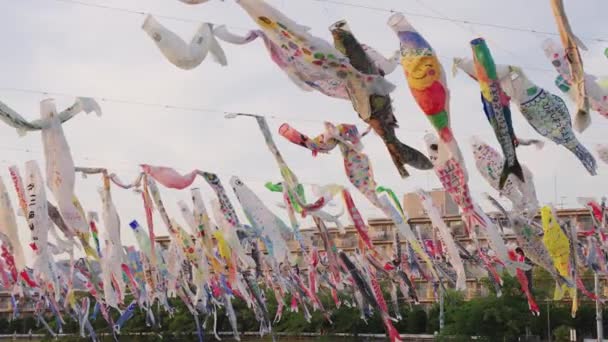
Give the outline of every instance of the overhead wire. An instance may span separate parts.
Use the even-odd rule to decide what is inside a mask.
[[[429,6],[421,4],[438,15],[430,15],[380,7],[355,4],[343,1],[331,0],[310,0],[317,2],[322,2],[335,5],[351,7],[388,13],[403,13],[412,16],[445,21],[452,22],[464,29],[462,24],[491,27],[501,29],[557,36],[557,33],[524,28],[493,24],[453,18],[446,16]],[[102,102],[108,102],[153,107],[169,110],[175,110],[199,112],[214,113],[226,115],[235,113],[235,112],[209,108],[156,103],[104,97],[93,97]],[[147,12],[138,10],[76,0],[53,0],[57,2],[66,3],[100,9],[116,11],[133,14],[142,15],[148,14]],[[0,90],[49,95],[77,97],[75,95],[58,92],[43,91],[39,90],[7,87],[0,87]],[[273,120],[291,120],[296,121],[320,123],[325,122],[322,120],[302,119],[298,117],[285,117],[268,114],[252,114],[266,117]],[[154,13],[150,13],[158,17],[170,20],[194,23],[199,23],[201,20],[166,15]],[[427,132],[430,130],[409,129],[405,128],[400,130],[414,132]],[[608,39],[600,38],[588,38],[586,39],[601,42],[608,42]],[[244,30],[249,30],[242,27],[228,26],[235,29]],[[553,70],[537,68],[538,70],[555,72]]]
[[[406,11],[364,5],[354,4],[342,1],[328,0],[309,0],[311,1],[349,7],[383,12],[388,13],[402,13],[411,16],[444,21],[451,22],[455,24],[464,24],[481,26],[485,26],[503,29],[510,29],[520,32],[526,32],[534,34],[541,34],[554,36],[558,36],[558,33],[506,26],[452,18],[439,15],[437,16],[423,14]],[[132,14],[143,15],[149,14],[159,18],[176,21],[191,23],[199,23],[202,21],[194,19],[172,16],[121,7],[112,6],[78,0],[52,0],[52,1],[94,8],[114,11]],[[536,66],[519,65],[529,70],[555,73],[555,70]],[[221,24],[229,28],[244,31],[250,31],[250,29],[238,26]],[[586,38],[588,40],[605,43],[608,43],[608,38]],[[503,50],[514,56],[518,56],[511,51],[499,46]],[[450,59],[458,56],[439,56]],[[210,23],[214,25],[221,25],[218,23]]]
[[[559,36],[559,33],[529,28],[525,28],[513,26],[482,22],[471,20],[454,18],[443,15],[437,12],[440,15],[431,15],[407,11],[400,9],[389,8],[366,5],[355,4],[344,1],[334,0],[311,0],[309,1],[322,2],[348,7],[357,8],[388,13],[401,13],[416,17],[420,17],[435,20],[460,23],[477,26],[482,26],[505,30],[555,36]],[[593,37],[577,36],[581,39],[603,43],[608,43],[608,38],[598,37]]]
[[[233,114],[245,114],[253,116],[259,116],[271,120],[284,122],[289,121],[324,124],[327,120],[311,119],[304,119],[297,116],[284,116],[243,111],[228,111],[220,109],[169,104],[113,98],[102,96],[96,96],[71,94],[64,92],[49,91],[21,88],[4,87],[0,86],[0,91],[14,92],[30,94],[38,94],[48,96],[58,96],[74,98],[83,97],[90,97],[102,102],[122,104],[157,108],[165,110],[170,110],[187,112],[208,113],[213,113],[225,116]],[[414,133],[427,133],[431,131],[430,129],[412,128],[403,128],[399,127],[399,131]],[[490,134],[481,134],[477,132],[472,133],[468,132],[460,133],[464,135],[494,136]],[[602,142],[605,140],[593,140],[585,139],[586,141],[597,142]],[[608,124],[601,124],[596,122],[594,125],[607,126]]]

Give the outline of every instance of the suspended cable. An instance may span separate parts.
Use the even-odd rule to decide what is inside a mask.
[[[419,17],[435,20],[460,23],[469,25],[490,27],[493,28],[518,32],[522,32],[555,36],[559,36],[559,33],[534,29],[530,28],[526,28],[504,25],[461,19],[453,18],[441,15],[437,16],[411,12],[398,9],[394,9],[364,5],[354,4],[343,1],[333,0],[310,0],[312,1],[329,3],[335,5],[369,10],[388,13],[402,13],[410,16]],[[586,40],[604,43],[608,43],[608,38],[600,38],[602,37],[595,38],[580,36],[578,38],[585,38]]]
[[[73,4],[88,7],[140,15],[145,15],[149,14],[159,18],[163,18],[169,20],[192,23],[200,23],[200,20],[171,16],[119,7],[91,3],[78,0],[53,0],[53,1]],[[456,24],[462,23],[466,24],[484,26],[503,26],[498,25],[477,23],[464,20],[452,20],[446,17],[425,15],[406,11],[398,11],[390,9],[352,4],[339,1],[325,0],[311,0],[319,2],[326,2],[331,4],[359,8],[370,10],[380,11],[388,13],[403,13],[412,16],[421,17],[452,22]],[[547,68],[524,65],[520,65],[528,70],[532,70],[550,73],[555,73],[555,70]],[[516,31],[539,34],[558,35],[557,33],[546,32],[533,30],[519,29],[515,28]],[[252,29],[230,25],[221,24],[227,27],[233,29],[245,31],[249,31]],[[452,59],[456,56],[439,56],[442,58]],[[608,39],[594,39],[601,42],[608,42]],[[515,56],[517,55],[512,52],[503,48],[502,49]],[[221,25],[217,23],[211,23],[215,25]],[[508,26],[503,27],[508,28]]]
[[[166,110],[170,110],[203,113],[213,113],[221,115],[224,117],[236,114],[243,114],[264,117],[269,120],[284,122],[288,121],[295,122],[302,122],[323,124],[329,120],[304,119],[294,116],[279,116],[271,114],[265,114],[241,111],[227,111],[219,109],[201,107],[187,106],[140,101],[112,98],[101,96],[85,96],[93,98],[101,102],[113,103],[156,108]],[[69,97],[73,98],[82,97],[82,95],[71,94],[63,92],[46,91],[22,88],[4,87],[0,86],[0,91],[34,94],[38,94],[48,96],[54,96]],[[430,129],[401,128],[400,126],[399,131],[414,133],[429,133]],[[490,136],[494,136],[490,134],[468,133],[460,133],[465,135]],[[597,142],[603,142],[603,140],[590,140],[586,139],[586,141]],[[594,125],[605,126],[605,124],[595,122]]]

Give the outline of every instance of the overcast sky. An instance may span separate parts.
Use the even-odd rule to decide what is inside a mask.
[[[234,111],[268,114],[283,118],[268,121],[274,134],[283,121],[310,135],[321,133],[325,120],[337,123],[355,123],[364,128],[349,102],[299,90],[271,61],[261,40],[244,46],[223,45],[229,61],[228,67],[221,67],[210,59],[194,70],[184,72],[167,62],[150,39],[141,29],[144,15],[83,6],[69,1],[49,0],[0,0],[0,40],[3,46],[0,68],[0,100],[30,119],[39,118],[39,103],[49,95],[10,91],[5,88],[29,89],[83,96]],[[80,115],[63,126],[78,166],[107,167],[125,181],[135,178],[140,163],[171,166],[184,172],[197,168],[218,173],[226,186],[231,175],[239,175],[278,214],[279,195],[267,193],[262,186],[266,180],[278,181],[280,175],[254,121],[244,118],[226,121],[222,114],[163,109],[155,107],[99,101],[104,113],[102,117]],[[452,57],[471,55],[469,40],[480,36],[486,38],[497,63],[523,66],[531,79],[552,92],[560,94],[553,82],[555,75],[540,46],[547,35],[456,23],[413,15],[430,15],[556,32],[549,1],[498,0],[342,0],[348,3],[388,8],[407,12],[406,16],[438,52],[445,69],[450,72]],[[577,196],[603,196],[608,185],[608,168],[600,162],[599,175],[591,178],[573,155],[548,141],[542,152],[532,148],[518,149],[519,160],[531,169],[541,202],[564,202],[565,206],[574,206]],[[390,13],[309,0],[268,0],[273,5],[298,22],[311,27],[314,35],[331,40],[328,27],[337,20],[346,19],[359,40],[373,46],[387,55],[398,48],[398,39],[386,24]],[[495,193],[476,172],[468,138],[475,133],[498,149],[497,141],[482,111],[478,85],[461,73],[457,77],[447,76],[452,95],[451,114],[453,128],[463,151],[469,171],[471,192],[478,197],[481,192]],[[81,0],[85,2],[204,22],[223,23],[236,28],[255,28],[254,23],[234,1],[210,1],[204,5],[188,6],[176,0]],[[588,38],[608,38],[605,22],[608,5],[604,0],[566,1],[566,7],[573,28],[590,49],[583,53],[587,73],[605,75],[608,62],[602,51],[608,46]],[[321,184],[336,183],[347,184],[339,151],[313,158],[309,152],[276,136],[277,143],[292,168],[303,182]],[[441,186],[432,171],[422,172],[410,168],[411,177],[404,180],[400,178],[379,138],[373,134],[363,140],[379,184],[392,187],[401,195],[419,187],[430,189]],[[392,95],[400,128],[397,133],[403,141],[425,152],[422,137],[431,126],[411,96],[400,68],[388,77],[398,88]],[[0,124],[0,174],[8,185],[8,165],[17,164],[22,168],[29,159],[43,160],[40,133],[34,132],[20,138],[14,129]],[[113,188],[115,201],[121,216],[124,241],[134,243],[127,224],[133,218],[145,223],[141,199],[130,191]],[[101,183],[100,177],[78,178],[76,191],[87,210],[100,210],[100,201],[96,189]],[[591,151],[597,142],[604,142],[608,121],[593,113],[593,124],[580,138]],[[197,23],[157,18],[161,23],[188,41],[197,28]],[[178,217],[177,199],[189,200],[188,192],[164,190],[162,194],[171,214]],[[515,130],[519,136],[539,138],[516,109],[512,107]],[[381,217],[360,195],[354,199],[366,218]],[[73,96],[53,96],[60,110],[73,103]],[[198,179],[208,200],[213,197],[210,189]],[[22,224],[21,237],[26,242],[30,235]],[[157,234],[167,233],[158,219]]]

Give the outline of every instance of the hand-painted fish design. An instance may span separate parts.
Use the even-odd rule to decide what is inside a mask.
[[[570,116],[567,106],[559,96],[553,94],[533,83],[519,67],[508,65],[497,65],[496,70],[503,90],[509,96],[511,101],[516,104],[527,121],[537,133],[559,145],[563,146],[572,152],[581,162],[590,174],[595,175],[597,166],[594,158],[584,145],[578,140],[573,130]],[[459,68],[475,79],[475,72],[473,60],[469,58],[455,58],[454,66]]]
[[[499,189],[503,188],[509,174],[515,174],[520,180],[525,181],[522,169],[517,158],[516,151],[516,139],[512,123],[511,112],[509,106],[509,99],[502,89],[498,77],[495,65],[490,52],[483,38],[478,38],[471,41],[471,45],[473,53],[476,76],[481,89],[481,98],[486,116],[491,125],[500,144],[505,158],[505,165],[499,181]]]
[[[371,164],[367,155],[361,151],[363,149],[360,139],[361,138],[356,126],[347,124],[334,125],[327,122],[325,124],[325,132],[313,139],[299,132],[287,124],[283,124],[279,129],[279,133],[291,142],[300,145],[309,149],[315,154],[318,152],[327,153],[331,151],[335,146],[339,146],[344,160],[344,168],[350,182],[375,206],[380,206],[376,192],[376,184]]]
[[[253,41],[258,37],[262,38],[272,59],[300,89],[307,91],[316,90],[330,97],[349,99],[356,94],[357,108],[363,118],[370,115],[368,98],[370,94],[376,93],[386,95],[395,89],[394,85],[377,75],[367,75],[357,70],[350,64],[349,59],[323,39],[311,35],[308,28],[297,23],[262,0],[239,0],[238,3],[259,26],[261,30],[251,31],[243,38],[228,32],[225,28],[214,30],[214,34],[220,39],[235,44],[246,44]]]
[[[282,263],[289,255],[289,250],[286,244],[286,240],[293,237],[293,233],[285,223],[267,208],[257,195],[246,186],[241,180],[236,177],[232,177],[230,183],[247,217],[256,228],[262,231],[262,235],[272,241],[276,260]]]
[[[409,174],[405,168],[406,164],[421,170],[427,170],[432,168],[432,165],[426,156],[419,151],[401,142],[397,137],[394,130],[398,127],[397,120],[394,115],[390,96],[376,93],[371,94],[365,93],[360,96],[368,96],[357,101],[351,98],[354,104],[361,102],[365,102],[370,114],[367,117],[360,114],[360,118],[370,125],[381,138],[386,146],[397,169],[402,177],[407,177]],[[356,38],[352,33],[346,21],[338,21],[330,27],[334,40],[334,45],[337,49],[348,57],[352,66],[365,75],[374,75],[380,77],[384,77],[384,71],[376,66],[366,51],[364,46],[358,42]]]
[[[505,196],[512,202],[514,210],[520,213],[526,212],[531,216],[535,216],[539,206],[532,174],[528,168],[522,165],[522,168],[526,179],[525,183],[513,175],[510,174],[502,190],[499,189],[499,177],[504,166],[504,161],[500,153],[477,137],[472,137],[471,142],[473,152],[476,162],[476,167],[485,180],[496,190],[500,192],[500,194]]]
[[[389,18],[388,24],[395,32],[400,40],[401,62],[410,90],[416,101],[437,132],[441,141],[447,148],[443,150],[450,153],[440,156],[442,161],[451,157],[462,161],[462,156],[450,125],[449,106],[450,96],[444,71],[436,53],[431,46],[424,38],[406,19],[402,14],[396,13]]]
[[[555,279],[558,284],[567,284],[573,287],[573,281],[561,275],[555,266],[551,255],[543,242],[542,229],[539,230],[535,225],[529,223],[527,219],[516,214],[509,214],[495,199],[490,196],[486,196],[491,203],[510,221],[510,226],[514,232],[519,246],[523,251],[526,257],[534,263],[544,269]]]
[[[345,272],[348,272],[352,277],[354,284],[365,300],[375,308],[380,308],[380,304],[376,298],[374,291],[370,285],[361,273],[361,272],[343,251],[339,251],[339,256]],[[398,341],[402,341],[398,332],[392,324],[387,312],[381,310],[382,319],[390,341],[393,342]]]
[[[466,227],[470,236],[475,237],[475,226],[482,227],[488,237],[488,241],[500,261],[507,266],[507,268],[511,273],[515,274],[514,268],[519,267],[530,268],[523,265],[514,265],[508,257],[508,251],[504,242],[495,224],[487,216],[475,202],[471,196],[468,185],[468,176],[465,167],[460,162],[453,158],[448,160],[442,165],[436,157],[438,149],[444,148],[443,145],[438,145],[438,140],[436,136],[430,133],[424,137],[431,160],[435,163],[435,171],[444,188],[461,210],[461,214]]]

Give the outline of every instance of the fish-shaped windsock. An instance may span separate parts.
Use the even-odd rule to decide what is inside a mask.
[[[183,175],[178,172],[174,169],[169,167],[149,165],[147,164],[142,164],[141,167],[144,173],[152,178],[159,183],[168,188],[182,190],[192,185],[197,176],[201,171],[195,170]]]
[[[182,69],[188,70],[193,69],[200,65],[210,52],[215,61],[224,66],[227,65],[226,57],[224,52],[213,33],[213,25],[209,23],[202,23],[192,38],[190,43],[187,43],[176,34],[167,29],[152,16],[148,15],[143,23],[142,28],[152,39],[163,55],[174,65]]]
[[[26,216],[31,235],[31,245],[35,253],[34,268],[35,277],[39,277],[46,282],[52,282],[53,278],[49,263],[51,259],[50,253],[48,249],[48,233],[51,223],[48,214],[46,195],[43,178],[39,168],[37,162],[33,161],[26,162],[25,179],[25,186],[27,202],[27,211]]]
[[[369,104],[366,97],[372,94],[379,94],[386,95],[396,87],[379,75],[367,75],[357,70],[350,64],[349,59],[323,39],[311,35],[308,28],[297,23],[262,0],[239,0],[238,3],[258,25],[261,30],[249,32],[244,38],[230,33],[224,28],[215,32],[217,37],[228,42],[238,44],[246,44],[261,36],[272,59],[288,76],[293,82],[303,90],[308,91],[316,90],[328,96],[337,98],[350,99],[349,93],[355,92],[357,96],[359,113],[362,117],[370,117]]]
[[[104,176],[104,186],[99,191],[102,203],[102,217],[104,226],[106,233],[106,249],[108,252],[104,257],[106,264],[110,267],[110,271],[121,293],[125,293],[125,285],[122,274],[121,266],[124,261],[124,254],[121,240],[120,219],[112,199],[109,177]]]
[[[461,210],[463,221],[470,235],[474,236],[475,225],[483,228],[488,238],[489,243],[499,260],[507,266],[508,270],[514,274],[514,267],[522,267],[527,268],[523,265],[514,265],[508,257],[508,251],[504,242],[496,226],[487,216],[475,202],[472,197],[468,185],[468,177],[465,166],[453,157],[441,164],[436,157],[439,149],[444,148],[444,145],[439,145],[437,137],[434,134],[430,133],[424,137],[431,160],[435,162],[435,172],[443,187],[448,193]]]
[[[531,172],[524,165],[522,168],[526,179],[525,183],[513,175],[509,176],[502,190],[499,189],[499,178],[502,172],[504,165],[503,157],[493,148],[477,137],[471,137],[471,144],[476,163],[476,167],[482,176],[489,184],[512,202],[514,210],[521,213],[527,211],[530,215],[534,216],[539,206],[535,188]]]
[[[396,137],[395,130],[398,126],[393,110],[390,95],[359,93],[351,93],[351,99],[357,110],[357,103],[362,102],[369,107],[370,115],[366,117],[360,115],[361,119],[371,126],[382,139],[386,146],[397,169],[402,177],[406,177],[409,173],[405,168],[406,164],[419,169],[431,169],[432,165],[426,156],[419,151],[403,143]],[[349,58],[350,62],[354,68],[367,75],[385,76],[385,71],[375,63],[370,54],[370,49],[359,43],[351,31],[346,21],[337,22],[330,27],[334,40],[334,46]],[[368,97],[358,99],[360,95]]]
[[[306,148],[312,151],[313,156],[317,156],[319,152],[325,154],[330,152],[338,145],[339,141],[329,136],[327,136],[325,132],[313,138],[311,138],[284,122],[279,128],[279,134],[291,142]]]
[[[608,89],[605,83],[605,79],[597,79],[596,76],[585,74],[585,82],[590,105],[591,109],[606,118],[608,118]],[[568,79],[560,74],[556,78],[554,82],[556,86],[572,100],[576,102],[576,97],[575,90]],[[554,54],[554,64],[558,64],[561,55],[562,60],[564,55]]]
[[[551,39],[547,39],[541,44],[546,56],[550,61],[556,70],[558,74],[555,80],[555,85],[572,100],[576,102],[578,94],[577,88],[574,84],[570,73],[568,56],[564,50],[557,43]],[[584,73],[584,83],[586,95],[591,109],[597,112],[608,119],[608,90],[605,84],[605,80],[600,79],[596,76]],[[577,131],[582,132],[577,125],[585,126],[590,124],[590,119],[589,115],[575,116],[574,127]],[[578,119],[583,120],[581,124],[577,122]]]
[[[8,242],[8,248],[13,256],[14,260],[14,265],[18,274],[20,272],[25,268],[25,260],[23,251],[19,236],[15,213],[12,206],[8,192],[1,177],[0,178],[0,233],[9,240],[2,243]]]
[[[386,195],[381,195],[380,199],[382,206],[381,208],[386,216],[394,222],[397,228],[397,232],[403,236],[413,250],[427,266],[433,277],[438,278],[438,274],[434,267],[431,258],[427,252],[423,247],[408,223],[406,220],[391,203]]]
[[[473,53],[476,77],[481,89],[481,98],[486,116],[491,125],[500,144],[505,158],[505,164],[499,182],[499,188],[502,189],[507,179],[509,174],[515,174],[520,180],[525,181],[522,169],[517,158],[516,151],[516,140],[513,128],[508,96],[504,92],[501,87],[495,65],[490,52],[483,38],[478,38],[471,41],[471,45]]]
[[[606,164],[608,164],[608,145],[602,144],[597,144],[596,147],[596,151],[600,160]]]
[[[67,225],[71,230],[80,233],[84,233],[88,232],[88,226],[85,218],[77,207],[74,202],[75,176],[75,168],[69,145],[63,131],[53,100],[48,99],[41,102],[41,118],[49,121],[49,125],[42,129],[42,139],[45,157],[47,186],[51,191],[56,199],[59,210]]]
[[[362,295],[364,300],[375,308],[381,308],[379,300],[375,294],[374,290],[361,271],[356,265],[343,251],[339,251],[340,260],[345,272],[347,272],[351,275],[355,289]],[[402,341],[398,332],[392,324],[391,320],[387,312],[383,310],[380,310],[381,315],[388,335],[391,342]]]
[[[336,146],[339,146],[344,160],[344,168],[350,182],[374,205],[379,207],[380,205],[375,189],[376,185],[373,172],[369,158],[366,154],[362,152],[361,136],[356,126],[347,124],[334,125],[326,121],[325,126],[325,132],[317,137],[312,139],[299,132],[287,124],[283,124],[279,129],[279,133],[290,141],[294,143],[310,149],[314,154],[317,152],[327,153]]]
[[[31,131],[42,130],[50,125],[50,120],[46,119],[40,119],[31,121],[27,121],[24,117],[8,106],[0,101],[0,120],[12,127],[16,128],[19,135],[24,135],[26,132]],[[73,118],[73,117],[81,112],[89,113],[94,112],[99,116],[103,113],[99,105],[93,98],[80,97],[75,100],[74,104],[69,107],[57,115],[60,123],[63,123]]]
[[[562,51],[566,52],[567,64],[563,66],[568,69],[569,81],[575,88],[577,112],[574,122],[574,126],[577,131],[582,132],[590,125],[591,121],[589,110],[589,99],[587,94],[583,61],[579,51],[579,47],[586,51],[585,45],[573,33],[568,19],[566,15],[563,0],[550,0],[553,13],[556,21],[562,44]]]
[[[233,252],[243,263],[249,267],[255,267],[255,262],[251,257],[247,255],[245,249],[241,243],[238,237],[237,231],[226,222],[225,221],[221,211],[219,201],[214,199],[211,203],[212,211],[216,217],[216,222],[218,222],[218,227],[221,228],[224,240],[230,247]]]
[[[434,227],[436,227],[448,254],[450,263],[456,272],[457,277],[456,284],[456,290],[466,290],[466,275],[464,265],[450,230],[447,226],[429,194],[419,188],[416,192],[420,198],[422,205],[432,222]]]
[[[572,278],[572,267],[576,267],[576,265],[571,265],[571,251],[569,239],[560,226],[551,208],[547,206],[540,208],[542,227],[544,233],[543,237],[543,241],[551,257],[556,268],[561,276],[567,279]],[[554,298],[560,300],[567,286],[566,285],[557,285]],[[571,296],[577,292],[576,287],[574,287],[569,289]],[[576,305],[573,302],[573,307]]]
[[[519,247],[521,248],[527,258],[535,264],[546,270],[555,280],[559,284],[568,284],[572,285],[573,281],[561,275],[554,264],[552,257],[543,241],[542,229],[533,224],[526,218],[517,214],[509,214],[495,199],[490,196],[486,196],[491,203],[509,220],[510,226],[513,230]]]
[[[299,195],[299,188],[301,185],[296,176],[286,163],[275,143],[265,117],[254,115],[245,115],[248,116],[254,117],[263,136],[266,144],[269,150],[272,154],[280,170],[283,181],[282,186],[286,187],[286,191],[291,199],[294,199],[297,203],[301,210],[303,215],[310,212],[319,210],[325,206],[339,191],[326,191],[323,196],[311,204],[304,203],[303,199]],[[341,187],[333,186],[334,190],[338,189]]]
[[[444,150],[450,153],[439,158],[443,161],[451,157],[462,160],[461,152],[455,139],[450,125],[449,106],[450,95],[444,71],[436,53],[431,46],[424,38],[406,19],[402,14],[396,13],[390,17],[388,24],[395,32],[400,40],[401,56],[401,62],[410,90],[416,101],[437,132],[441,140],[448,148]]]
[[[527,277],[524,271],[518,269],[516,276],[522,290],[526,296],[528,302],[529,308],[532,314],[538,316],[540,315],[540,309],[533,296],[531,289],[531,285],[532,279]],[[524,262],[526,257],[521,255],[515,251],[511,250],[509,252],[509,256],[513,261]]]
[[[590,174],[595,175],[597,166],[592,154],[587,149],[577,138],[573,130],[568,108],[563,99],[530,81],[521,68],[509,65],[497,65],[496,70],[503,90],[510,98],[512,103],[516,104],[527,121],[537,133],[559,145],[563,146],[572,152],[581,162]],[[453,64],[475,78],[475,73],[473,60],[469,58],[456,58]]]
[[[210,173],[203,173],[203,177],[212,188],[216,194],[220,203],[220,208],[224,215],[224,217],[229,224],[236,228],[241,226],[239,219],[233,206],[222,184],[220,179],[217,175]]]
[[[285,241],[293,237],[293,233],[287,225],[278,217],[268,209],[255,193],[244,184],[241,180],[236,177],[232,177],[230,183],[247,217],[256,228],[262,231],[262,235],[271,241],[275,253],[274,257],[280,262],[284,261],[289,255],[289,250]]]

